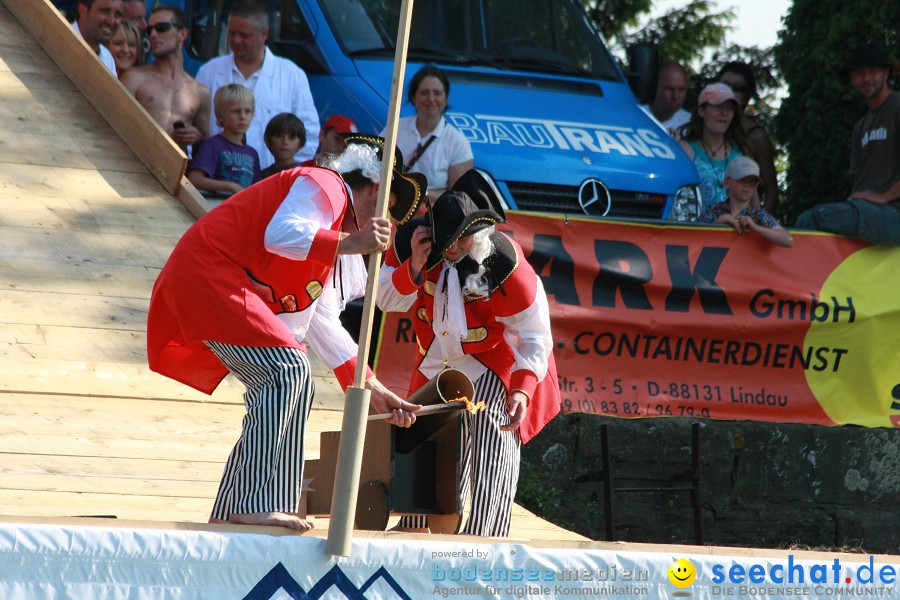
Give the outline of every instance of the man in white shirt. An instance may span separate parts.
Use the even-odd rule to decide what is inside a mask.
[[[115,62],[110,52],[106,46],[122,19],[124,7],[123,0],[79,0],[77,7],[78,19],[71,24],[75,31],[97,55],[110,72],[115,76],[117,72]]]
[[[246,143],[258,152],[262,169],[274,164],[274,158],[264,142],[264,131],[270,119],[280,113],[293,113],[303,122],[308,139],[316,139],[320,128],[319,118],[314,103],[306,74],[293,62],[275,55],[265,45],[269,33],[268,16],[265,8],[257,2],[245,2],[235,6],[231,12],[228,24],[228,39],[232,54],[211,59],[198,70],[197,80],[206,85],[213,96],[218,88],[229,83],[239,83],[254,92],[256,108],[250,127],[246,134]],[[315,148],[307,144],[295,157],[296,162],[302,162],[315,156]],[[216,123],[215,115],[211,115],[209,132],[213,135],[223,129]]]
[[[689,81],[687,74],[683,67],[676,61],[667,61],[660,68],[658,79],[657,92],[654,102],[648,105],[642,105],[643,109],[654,117],[675,139],[679,139],[678,129],[689,122],[691,113],[682,108],[685,101]]]

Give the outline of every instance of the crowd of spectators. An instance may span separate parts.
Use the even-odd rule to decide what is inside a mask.
[[[251,95],[254,107],[248,128],[241,134],[242,146],[258,154],[256,179],[296,165],[310,166],[344,151],[343,136],[359,132],[355,123],[346,115],[330,115],[322,128],[305,72],[292,61],[275,55],[266,44],[269,37],[269,17],[264,5],[250,0],[235,5],[227,19],[227,40],[231,52],[202,64],[195,80],[184,71],[182,54],[189,30],[181,10],[160,5],[146,18],[144,0],[78,0],[74,29],[170,136],[189,153],[198,151],[202,142],[219,145],[234,134],[226,132],[223,117],[212,110],[212,99],[223,86],[240,85]],[[749,157],[757,164],[759,183],[752,192],[751,206],[772,215],[778,207],[779,189],[774,146],[764,126],[747,110],[757,94],[756,76],[751,65],[737,60],[724,64],[700,93],[693,111],[685,109],[690,83],[689,73],[679,62],[668,60],[660,66],[655,100],[641,107],[677,141],[698,172],[703,211],[728,199],[725,170],[736,157]],[[815,209],[799,217],[794,226],[832,231],[892,245],[898,234],[870,233],[865,223],[873,213],[881,223],[875,229],[894,229],[900,195],[900,173],[896,173],[900,127],[893,119],[898,96],[887,84],[896,67],[878,45],[868,44],[859,47],[843,69],[870,109],[854,131],[851,171],[856,180],[848,203]],[[406,158],[405,170],[423,173],[428,180],[428,198],[431,203],[475,165],[469,140],[444,119],[450,94],[450,80],[441,69],[427,64],[412,76],[406,95],[416,114],[400,120],[396,144]],[[211,172],[212,162],[192,170],[204,190],[228,193],[246,186],[246,173],[239,181]],[[285,156],[286,148],[296,148],[293,157]],[[221,176],[226,177],[221,184],[208,182]],[[866,131],[867,121],[878,121]]]

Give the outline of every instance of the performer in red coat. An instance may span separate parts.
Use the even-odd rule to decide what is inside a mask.
[[[475,384],[475,400],[486,401],[487,411],[462,416],[461,494],[463,502],[471,491],[471,513],[463,533],[485,536],[507,536],[519,472],[520,448],[560,411],[560,398],[553,356],[548,304],[542,284],[515,241],[493,227],[504,220],[500,204],[486,180],[472,169],[438,199],[429,215],[414,218],[396,232],[394,246],[380,272],[378,305],[384,311],[405,311],[414,306],[413,320],[419,351],[410,389],[417,389],[448,366],[464,371]],[[423,517],[405,518],[400,527],[414,529],[424,527]]]
[[[361,255],[388,248],[391,231],[390,220],[374,217],[381,164],[379,149],[374,139],[356,140],[326,168],[302,167],[286,170],[241,191],[198,220],[181,238],[154,284],[148,316],[148,359],[152,370],[210,394],[229,371],[246,386],[244,398],[247,411],[241,434],[227,462],[210,520],[214,522],[277,525],[302,530],[313,526],[297,516],[303,465],[303,445],[306,419],[312,403],[313,383],[304,344],[308,342],[345,388],[354,380],[357,345],[338,320],[344,302],[364,295],[367,274]],[[391,213],[404,221],[414,212],[427,187],[420,177],[394,172]],[[370,376],[366,384],[377,412],[393,412],[392,423],[407,427],[415,420],[416,406],[406,403]]]

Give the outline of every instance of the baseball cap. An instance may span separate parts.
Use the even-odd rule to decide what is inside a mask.
[[[705,104],[710,104],[714,106],[720,105],[727,101],[733,101],[736,105],[740,105],[732,90],[728,85],[721,83],[713,83],[704,87],[699,96],[698,101],[698,106]]]
[[[728,162],[725,171],[725,177],[735,180],[739,180],[748,177],[755,177],[758,181],[760,178],[760,173],[758,164],[750,158],[745,156],[738,156]]]
[[[359,133],[359,130],[355,122],[347,116],[335,114],[328,118],[322,126],[322,132],[330,128],[341,134]]]

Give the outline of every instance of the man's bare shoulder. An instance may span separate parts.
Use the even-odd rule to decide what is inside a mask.
[[[120,80],[123,85],[133,94],[152,74],[149,70],[149,65],[142,66],[137,66],[129,68],[121,75]]]

